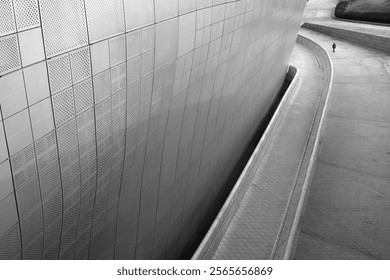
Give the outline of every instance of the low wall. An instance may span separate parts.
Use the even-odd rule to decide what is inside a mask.
[[[303,218],[310,187],[312,176],[314,172],[319,149],[319,142],[324,121],[333,80],[333,65],[329,55],[325,49],[315,42],[305,37],[299,35],[297,39],[297,43],[301,44],[311,52],[317,60],[321,69],[323,69],[325,76],[324,86],[319,105],[318,105],[316,114],[313,121],[301,168],[295,186],[294,191],[291,195],[289,203],[284,216],[284,221],[278,234],[278,239],[275,243],[275,247],[271,256],[272,259],[292,259],[294,258],[299,236],[302,218]]]
[[[374,35],[342,29],[322,25],[311,23],[305,22],[302,27],[323,33],[333,36],[355,43],[382,51],[386,52],[390,52],[390,38],[381,36]]]
[[[250,184],[256,169],[253,167],[255,162],[264,154],[268,139],[271,139],[274,132],[277,126],[278,121],[281,117],[286,105],[288,97],[297,89],[300,73],[298,69],[292,66],[291,65],[285,79],[291,82],[281,101],[256,148],[231,192],[202,242],[195,253],[192,258],[193,260],[206,259],[211,259],[212,256],[217,248],[219,243],[224,235]]]

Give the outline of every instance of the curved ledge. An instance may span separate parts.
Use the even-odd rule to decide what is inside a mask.
[[[327,51],[317,43],[303,36],[299,35],[297,41],[305,47],[316,57],[325,73],[325,81],[320,103],[319,103],[315,117],[313,121],[306,151],[309,151],[303,160],[303,174],[299,174],[302,176],[302,182],[298,179],[297,184],[302,186],[296,186],[297,189],[301,188],[301,192],[296,206],[293,220],[291,225],[289,234],[286,242],[277,242],[280,244],[286,244],[281,248],[277,248],[280,256],[283,256],[283,259],[290,259],[294,257],[299,235],[300,227],[303,216],[312,177],[319,150],[319,142],[324,123],[326,113],[330,94],[332,86],[334,73],[332,61]]]
[[[390,53],[390,38],[382,36],[375,35],[359,32],[338,28],[327,26],[309,22],[305,22],[301,27],[309,29],[334,36],[339,38],[345,40],[358,44],[385,52]]]
[[[236,183],[216,218],[192,258],[193,260],[208,259],[211,257],[223,236],[239,205],[243,197],[249,186],[255,170],[253,163],[262,156],[268,145],[267,140],[271,138],[285,109],[289,98],[297,89],[300,81],[300,70],[290,65],[286,79],[291,80],[291,82],[276,110],[264,133]]]
[[[367,21],[363,21],[348,19],[340,18],[335,16],[335,8],[332,10],[331,17],[335,20],[348,22],[357,23],[368,24],[382,26],[389,26],[390,28],[390,24],[383,23],[377,22]]]

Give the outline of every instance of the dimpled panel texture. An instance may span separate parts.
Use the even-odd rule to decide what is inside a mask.
[[[187,1],[117,0],[102,1],[88,0],[0,0],[2,16],[0,23],[0,81],[21,67],[18,42],[18,31],[42,26],[45,54],[50,92],[48,100],[52,108],[55,125],[21,150],[2,157],[0,164],[10,162],[14,187],[9,195],[0,202],[0,209],[7,209],[7,216],[0,216],[0,259],[167,259],[188,257],[203,228],[208,226],[218,211],[219,198],[226,188],[224,184],[278,91],[284,77],[306,1],[272,0]],[[154,10],[163,7],[155,15]]]

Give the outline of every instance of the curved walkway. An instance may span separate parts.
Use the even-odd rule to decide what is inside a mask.
[[[335,73],[333,87],[328,106],[326,125],[322,135],[321,146],[311,187],[296,254],[296,259],[390,259],[390,116],[390,57],[388,53],[377,51],[338,39],[337,53],[331,53]],[[312,31],[303,29],[300,33],[314,40],[330,51],[332,43],[336,38]]]
[[[253,167],[255,171],[253,177],[249,178],[250,184],[231,221],[226,222],[221,227],[228,227],[220,240],[205,250],[200,249],[193,258],[220,259],[258,259],[281,258],[283,255],[273,256],[277,253],[279,243],[287,240],[288,231],[284,230],[283,226],[289,218],[284,214],[289,212],[290,195],[296,195],[298,201],[300,192],[294,189],[301,174],[306,172],[304,163],[306,156],[310,158],[311,150],[308,139],[312,131],[313,123],[320,106],[324,85],[324,73],[313,55],[298,43],[294,51],[292,64],[301,70],[301,83],[299,89],[287,98],[286,105],[282,111],[274,132],[265,140],[270,144],[264,149],[265,153],[254,162]]]

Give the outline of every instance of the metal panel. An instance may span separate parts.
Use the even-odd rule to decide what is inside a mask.
[[[60,127],[57,131],[58,142],[60,158],[77,145],[76,119],[72,119],[72,120]]]
[[[47,57],[51,57],[87,44],[88,40],[85,15],[84,6],[84,0],[71,0],[67,1],[57,0],[42,0],[39,1],[44,39],[46,54]]]
[[[5,76],[0,77],[0,89],[1,87],[0,95],[0,99],[2,112],[4,119],[23,109],[27,107],[25,91],[23,80],[23,75],[21,70],[20,70]],[[0,51],[0,57],[1,55],[1,49]]]
[[[12,116],[4,121],[6,134],[7,134],[9,151],[10,155],[14,154],[21,150],[33,142],[31,129],[29,116],[27,108],[26,109]]]
[[[130,0],[125,0],[125,9],[126,27],[126,31],[128,31],[150,24],[154,22],[154,9],[153,0],[136,0],[128,1]]]
[[[18,33],[20,51],[21,53],[22,64],[24,67],[43,60],[45,59],[43,46],[41,29],[38,28],[33,29]]]
[[[93,97],[92,80],[88,79],[74,86],[74,94],[76,110],[76,114],[79,114],[84,111],[84,110],[93,106]]]
[[[110,57],[110,63],[111,67],[116,65],[126,60],[126,37],[123,35],[110,40],[109,39]]]
[[[31,28],[40,26],[39,12],[38,5],[38,1],[36,0],[14,0],[14,6],[15,14],[16,18],[17,28],[19,32]]]
[[[90,54],[89,47],[87,47],[75,51],[70,53],[71,68],[72,72],[72,77],[73,83],[76,83],[86,78],[91,76],[91,69]]]
[[[111,95],[111,78],[110,71],[106,71],[93,77],[95,103],[98,103],[106,98]]]
[[[107,0],[103,1],[97,0],[85,0],[86,12],[88,24],[89,39],[91,43],[125,32],[124,19],[123,0]]]
[[[48,98],[30,107],[30,115],[33,133],[34,139],[38,139],[54,129],[54,125],[52,109],[50,99]]]
[[[28,104],[31,105],[36,103],[46,98],[50,95],[46,62],[42,62],[23,69],[24,79],[26,88]]]
[[[47,62],[51,92],[53,94],[68,87],[72,85],[70,65],[69,55],[68,54],[61,56],[52,59]]]
[[[35,146],[37,158],[38,168],[39,172],[40,172],[58,160],[57,145],[56,136],[54,131],[35,142]]]
[[[71,119],[75,116],[74,99],[72,88],[70,88],[57,94],[53,96],[52,95],[52,100],[54,112],[55,121],[56,127]]]
[[[20,249],[21,249],[20,243],[21,243],[20,239],[20,235],[19,224],[16,224],[15,226],[10,229],[7,233],[0,237],[0,260],[4,260],[19,259],[21,258],[21,253]]]

